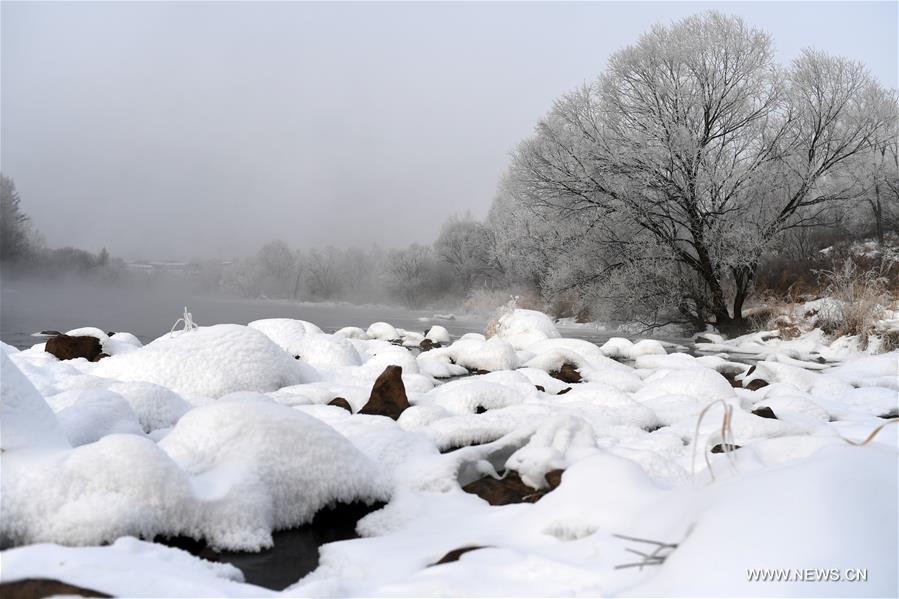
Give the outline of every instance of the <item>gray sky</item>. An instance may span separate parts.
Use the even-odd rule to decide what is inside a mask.
[[[114,254],[131,258],[232,256],[252,252],[265,241],[280,237],[296,248],[378,244],[388,247],[432,241],[444,219],[455,213],[486,214],[509,155],[558,96],[601,72],[610,53],[632,42],[654,22],[672,20],[709,7],[736,14],[772,33],[782,63],[808,45],[864,61],[883,84],[897,86],[897,6],[896,2],[712,3],[200,3],[11,3],[2,1],[2,154],[2,171],[15,180],[26,210],[52,246],[108,247]]]

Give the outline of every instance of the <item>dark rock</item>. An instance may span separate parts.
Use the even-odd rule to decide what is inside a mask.
[[[485,375],[490,373],[490,371],[482,369],[473,369],[469,368],[469,373],[473,375]]]
[[[742,447],[738,445],[728,444],[718,444],[713,446],[710,453],[717,454],[728,452],[731,452],[741,448]]]
[[[403,369],[399,366],[391,365],[385,369],[375,382],[369,400],[358,413],[363,414],[386,416],[396,420],[404,410],[410,406],[405,391],[404,384],[401,377]]]
[[[644,428],[645,432],[652,433],[664,427],[660,424],[654,424],[656,425],[651,425]]]
[[[422,352],[430,351],[430,350],[442,347],[442,346],[439,342],[435,342],[429,339],[425,339],[420,342],[419,347]]]
[[[474,447],[487,444],[492,442],[497,439],[490,439],[481,442],[477,442],[458,444],[453,444],[438,448],[441,454],[446,454],[456,450],[468,447]]]
[[[577,370],[574,365],[565,362],[559,370],[549,372],[549,375],[568,384],[579,383],[582,379],[580,374]]]
[[[534,503],[553,490],[560,484],[562,471],[556,469],[546,474],[545,478],[549,486],[540,490],[533,489],[522,481],[519,475],[513,471],[508,471],[502,479],[497,479],[488,476],[463,486],[464,491],[479,496],[491,505],[495,506],[526,502]]]
[[[66,596],[99,597],[113,597],[101,592],[73,585],[53,579],[25,579],[0,584],[0,596],[4,599],[40,599],[46,597],[65,595]]]
[[[549,484],[551,491],[558,487],[561,483],[561,481],[564,470],[558,469],[549,472],[545,475],[545,479]]]
[[[536,389],[541,392],[545,392],[545,388],[543,386],[539,385],[535,385]]]
[[[450,563],[458,561],[460,557],[466,553],[480,549],[487,548],[486,546],[481,546],[473,545],[471,546],[465,546],[452,550],[447,553],[439,560],[428,567],[433,566]]]
[[[878,418],[890,420],[890,419],[899,418],[899,409],[894,409],[887,413],[882,415],[878,416]]]
[[[754,379],[746,384],[744,380],[744,388],[755,391],[760,389],[769,385],[769,383],[762,379]]]
[[[567,393],[571,391],[572,389],[571,387],[567,387],[564,389],[559,391],[556,395],[562,395]]]
[[[755,415],[763,418],[774,419],[778,419],[776,415],[773,410],[769,407],[760,407],[760,408],[753,409],[751,413]]]
[[[343,408],[352,414],[352,408],[348,401],[344,398],[340,397],[336,397],[330,401],[328,405],[335,406]]]
[[[61,360],[66,360],[78,358],[86,358],[88,361],[95,362],[106,356],[102,351],[102,347],[99,339],[89,336],[76,336],[61,335],[48,339],[45,345],[45,351],[53,355]]]
[[[742,385],[740,381],[736,380],[736,376],[740,373],[730,371],[720,373],[723,375],[733,388],[742,388]]]
[[[43,330],[38,333],[38,335],[43,336],[53,337],[58,336],[62,336],[65,334],[61,332],[54,330]]]

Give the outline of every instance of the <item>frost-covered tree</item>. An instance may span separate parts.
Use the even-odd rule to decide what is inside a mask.
[[[469,290],[476,279],[492,278],[495,274],[491,256],[493,230],[468,216],[464,218],[453,217],[444,224],[440,234],[434,245],[434,249],[438,256],[452,268],[459,286],[464,291]]]
[[[429,301],[445,295],[450,289],[452,282],[447,271],[442,269],[431,247],[413,244],[407,248],[389,252],[385,264],[384,276],[386,288],[391,295],[409,307],[418,307]]]
[[[322,250],[314,249],[308,252],[304,261],[305,281],[307,293],[314,299],[333,299],[340,290],[341,286],[339,250],[330,246]]]
[[[290,297],[293,291],[297,266],[296,257],[284,241],[276,240],[266,244],[257,252],[255,261],[259,271],[259,278],[258,283],[260,292],[273,297]]]
[[[669,272],[683,274],[666,280],[683,300],[677,306],[685,320],[728,325],[742,320],[742,308],[764,250],[785,231],[812,221],[831,202],[855,197],[860,191],[837,174],[856,156],[867,151],[885,132],[884,118],[874,109],[883,93],[861,64],[807,50],[786,70],[775,64],[770,36],[736,18],[710,12],[666,26],[659,25],[610,58],[608,69],[597,81],[563,97],[538,125],[536,135],[522,144],[514,156],[510,174],[511,190],[518,203],[536,214],[553,214],[558,222],[574,221],[604,249],[594,273],[607,284],[615,279],[602,271],[615,267],[645,274],[652,281],[662,259],[675,262]]]
[[[0,174],[0,260],[7,261],[20,259],[26,257],[30,249],[30,238],[31,234],[29,218],[21,208],[21,199],[15,187],[13,180]]]

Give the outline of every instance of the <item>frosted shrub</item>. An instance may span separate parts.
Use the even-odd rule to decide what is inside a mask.
[[[875,268],[860,271],[852,259],[847,259],[840,268],[830,271],[821,271],[817,273],[828,294],[839,302],[839,310],[830,310],[826,316],[833,328],[833,333],[837,335],[858,335],[864,346],[867,342],[867,336],[872,332],[875,321],[881,317],[889,300],[883,268]]]

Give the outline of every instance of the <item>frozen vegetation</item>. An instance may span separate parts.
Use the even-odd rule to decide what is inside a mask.
[[[870,355],[845,338],[830,341],[818,330],[787,341],[773,331],[729,340],[710,333],[697,338],[695,356],[654,340],[614,338],[601,346],[562,336],[552,320],[540,312],[509,307],[486,331],[453,339],[439,326],[420,334],[380,322],[327,334],[310,322],[282,319],[184,329],[143,345],[130,335],[85,328],[71,332],[96,338],[110,355],[97,361],[56,359],[40,344],[22,351],[2,346],[2,582],[47,578],[114,595],[191,596],[269,596],[277,592],[246,583],[240,570],[161,543],[165,538],[190,537],[217,551],[257,551],[272,546],[272,532],[301,526],[326,507],[360,501],[373,507],[355,526],[359,538],[321,545],[319,566],[283,592],[289,596],[577,595],[825,595],[896,596],[897,576],[897,426],[890,426],[899,414],[899,352]],[[866,570],[867,582],[753,582],[746,571],[761,568]],[[391,365],[398,365],[407,402],[393,418],[370,412],[370,399]],[[526,490],[516,502],[495,502],[471,486],[499,478]],[[452,550],[475,547],[455,561],[433,565]],[[330,405],[339,396],[350,408]]]

